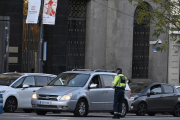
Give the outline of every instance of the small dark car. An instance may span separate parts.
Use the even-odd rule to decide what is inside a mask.
[[[175,86],[169,84],[163,83],[154,83],[150,85],[144,90],[144,91],[130,99],[134,99],[132,101],[130,113],[131,112],[137,113],[135,114],[139,116],[143,116],[147,113],[149,116],[153,116],[157,113],[165,113],[167,112],[171,114],[176,117],[180,117],[180,93],[176,90]]]

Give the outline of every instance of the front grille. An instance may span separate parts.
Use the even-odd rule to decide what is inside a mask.
[[[55,105],[37,105],[37,107],[44,108],[57,108],[57,106]]]
[[[58,98],[57,100],[58,96],[56,95],[41,95],[41,93],[38,97],[38,100],[47,100],[58,101]]]

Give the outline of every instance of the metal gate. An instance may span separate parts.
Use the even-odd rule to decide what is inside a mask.
[[[36,73],[37,69],[37,63],[38,61],[37,62],[38,56],[37,58],[38,52],[38,48],[40,33],[40,26],[39,28],[38,24],[32,24],[28,26],[28,24],[26,24],[26,19],[28,8],[28,1],[30,0],[24,0],[23,9],[23,16],[24,14],[23,23],[23,32],[22,49],[22,72],[31,72],[32,69],[34,69]],[[30,42],[28,43],[28,35],[30,32]],[[28,50],[28,45],[29,43],[30,48],[29,49],[29,53]],[[29,33],[28,31],[29,29],[30,31]]]
[[[67,54],[67,70],[70,70],[74,68],[84,68],[85,62],[85,48],[86,24],[86,10],[87,0],[69,0],[68,11],[68,37]]]
[[[148,72],[149,56],[149,37],[150,27],[147,26],[148,22],[144,22],[141,24],[140,25],[136,23],[136,20],[134,24],[133,42],[133,53],[132,70],[132,78],[148,78]]]

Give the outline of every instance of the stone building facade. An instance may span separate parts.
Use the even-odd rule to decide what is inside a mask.
[[[118,66],[122,68],[125,75],[133,81],[138,82],[144,81],[151,82],[168,82],[168,51],[158,52],[153,52],[154,48],[158,47],[160,44],[153,45],[149,45],[149,41],[158,40],[152,36],[153,32],[153,25],[149,27],[146,27],[146,20],[142,25],[138,25],[135,20],[136,7],[128,2],[128,0],[58,0],[58,3],[56,17],[56,25],[44,25],[44,39],[47,43],[47,60],[43,62],[43,72],[58,74],[64,71],[74,69],[72,68],[101,69],[115,70]],[[14,71],[25,72],[30,71],[26,69],[27,63],[27,42],[28,44],[27,32],[28,28],[25,23],[28,0],[0,0],[0,11],[0,16],[10,16],[10,47],[18,47],[18,52],[9,54],[9,56],[18,57],[18,61],[15,63],[9,63],[9,71]],[[31,25],[31,47],[30,49],[31,53],[29,65],[31,64],[29,69],[37,67],[37,57],[38,49],[37,45],[39,40],[38,33],[39,35],[39,26],[37,25]],[[168,40],[168,35],[162,35],[158,38],[164,42]],[[147,1],[148,6],[152,9],[156,6]]]

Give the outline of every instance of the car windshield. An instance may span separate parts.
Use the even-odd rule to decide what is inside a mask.
[[[20,77],[22,75],[0,75],[0,85],[4,86],[8,86],[12,84],[10,83],[13,83],[16,79]]]
[[[48,86],[61,86],[76,87],[83,87],[86,83],[90,75],[89,74],[73,73],[63,73],[61,74],[57,77],[50,83],[49,84]]]
[[[144,91],[150,84],[142,83],[129,83],[129,87],[131,88],[131,92],[134,93],[140,93]]]

